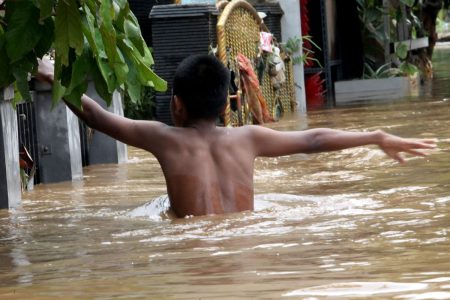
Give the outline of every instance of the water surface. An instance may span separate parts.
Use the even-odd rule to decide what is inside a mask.
[[[356,148],[338,152],[257,160],[255,175],[256,211],[218,216],[173,219],[155,214],[150,201],[166,193],[164,180],[156,160],[151,155],[131,148],[129,164],[85,167],[83,181],[37,186],[34,191],[25,193],[22,207],[16,210],[0,211],[0,299],[94,298],[99,299],[123,298],[168,299],[348,299],[352,298],[377,299],[450,299],[450,293],[450,103],[450,81],[449,50],[437,50],[436,55],[436,77],[416,97],[310,112],[306,118],[290,117],[273,126],[281,130],[326,127],[353,130],[373,130],[378,128],[407,137],[440,138],[439,149],[426,158],[409,158],[405,166],[388,159],[375,147]]]

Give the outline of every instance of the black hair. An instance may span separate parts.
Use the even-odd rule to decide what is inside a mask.
[[[176,70],[173,82],[173,94],[179,97],[185,106],[190,118],[195,119],[213,119],[217,118],[224,108],[227,98],[230,79],[230,72],[216,57],[209,55],[192,55],[182,61]]]

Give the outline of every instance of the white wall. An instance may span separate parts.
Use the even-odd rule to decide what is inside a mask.
[[[281,20],[282,34],[282,41],[285,42],[290,38],[297,37],[301,37],[300,7],[300,1],[296,0],[279,0],[279,4],[284,12],[284,14]],[[304,79],[303,64],[299,65],[294,65],[294,80],[296,84],[295,90],[296,94],[296,100],[298,105],[298,109],[300,113],[306,113],[306,100],[304,84]],[[299,50],[302,52],[302,49]]]

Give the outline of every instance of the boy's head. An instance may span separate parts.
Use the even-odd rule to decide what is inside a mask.
[[[194,55],[188,57],[181,62],[176,71],[173,82],[173,93],[184,105],[189,119],[201,119],[212,120],[216,119],[223,110],[227,99],[230,76],[229,70],[216,58],[210,55]]]

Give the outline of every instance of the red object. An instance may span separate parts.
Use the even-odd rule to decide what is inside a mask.
[[[315,109],[320,108],[323,106],[325,98],[324,97],[326,90],[322,87],[325,80],[320,78],[321,72],[305,77],[305,90],[307,106],[310,109]]]
[[[238,52],[237,56],[237,60],[239,67],[240,77],[248,103],[250,109],[252,113],[254,120],[258,124],[262,124],[268,122],[274,122],[273,118],[270,114],[267,105],[266,101],[262,93],[257,76],[256,75],[251,64],[250,60],[242,54]]]
[[[325,80],[321,78],[321,72],[310,75],[305,76],[305,91],[307,102],[307,107],[310,109],[314,109],[321,108],[324,104],[325,100],[325,96],[326,91],[324,87]],[[301,26],[302,36],[310,36],[310,23],[308,5],[309,0],[300,0]],[[314,57],[312,44],[308,41],[304,40],[303,43],[303,48],[308,50],[312,50],[308,54],[310,58]],[[305,61],[304,66],[306,68],[314,66],[314,61],[310,59]]]
[[[310,32],[309,18],[308,1],[310,0],[299,0],[300,2],[301,24],[301,28],[302,36],[310,36],[309,32]],[[304,39],[302,47],[305,49],[313,51],[312,46],[310,42]],[[307,67],[311,67],[314,65],[314,61],[310,60],[306,60],[304,64],[306,68]],[[308,55],[312,58],[313,57],[313,53],[311,51]]]
[[[34,164],[34,162],[26,147],[22,145],[19,150],[19,158],[20,168],[25,169],[29,169],[33,168]]]

